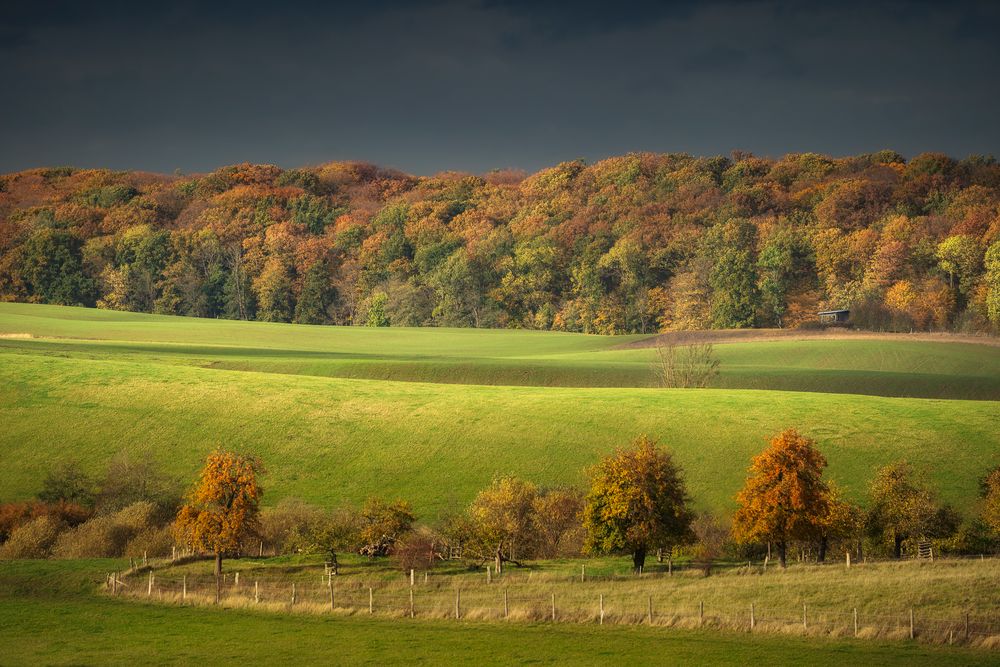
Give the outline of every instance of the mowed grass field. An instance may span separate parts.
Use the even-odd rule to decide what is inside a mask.
[[[346,328],[203,320],[23,304],[0,304],[0,441],[7,462],[0,480],[0,499],[27,498],[36,492],[45,473],[60,461],[77,460],[97,472],[119,451],[142,452],[183,480],[193,479],[207,453],[221,446],[258,453],[267,465],[267,504],[291,495],[327,505],[358,503],[373,494],[408,499],[425,521],[464,505],[497,474],[514,474],[543,485],[584,483],[584,468],[643,433],[659,439],[683,466],[697,507],[728,512],[752,458],[778,430],[794,426],[815,439],[830,462],[829,476],[860,500],[875,467],[903,458],[926,471],[945,499],[968,511],[977,501],[979,478],[1000,459],[1000,404],[995,400],[961,400],[970,384],[989,399],[1000,377],[1000,348],[980,345],[899,341],[784,341],[717,345],[727,383],[744,374],[748,386],[788,383],[813,386],[812,392],[729,388],[690,390],[649,388],[653,350],[616,348],[634,339],[527,331]],[[912,387],[931,386],[948,399],[906,398]],[[848,378],[852,393],[823,393],[833,377]],[[391,381],[342,377],[386,368]],[[870,388],[896,387],[893,396],[863,395]]]
[[[640,336],[600,336],[524,330],[328,327],[186,318],[28,304],[0,303],[0,340],[0,351],[39,350],[38,340],[25,340],[26,335],[44,339],[47,350],[56,353],[149,359],[222,369],[351,378],[468,384],[587,387],[656,387],[655,349],[623,347],[644,339]],[[715,344],[721,367],[717,387],[868,394],[888,396],[1000,400],[1000,346],[890,339],[816,340],[778,340]]]
[[[0,661],[8,665],[149,664],[309,664],[323,662],[337,664],[551,664],[604,665],[609,663],[746,665],[763,664],[995,665],[994,652],[916,643],[844,640],[642,627],[536,623],[507,624],[465,621],[383,619],[364,616],[307,616],[139,603],[96,594],[96,585],[107,571],[122,567],[120,562],[106,561],[0,562]]]

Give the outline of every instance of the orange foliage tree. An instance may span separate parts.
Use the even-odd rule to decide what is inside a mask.
[[[179,511],[175,523],[175,534],[181,542],[193,549],[212,552],[215,557],[215,575],[221,576],[223,554],[237,552],[243,540],[253,534],[257,524],[260,500],[264,492],[257,478],[264,472],[260,461],[255,457],[217,450],[208,457],[199,482],[191,491],[186,502]]]
[[[746,543],[769,541],[776,543],[782,568],[786,566],[787,545],[789,541],[810,539],[821,535],[824,520],[829,514],[830,489],[822,479],[822,471],[827,465],[826,459],[815,447],[814,441],[801,435],[794,429],[787,429],[772,439],[768,448],[754,458],[744,487],[737,496],[739,507],[733,518],[733,533],[737,540]]]
[[[591,472],[592,480],[584,511],[584,523],[587,533],[586,549],[593,553],[631,552],[635,571],[642,570],[648,549],[688,543],[693,537],[692,526],[694,515],[688,505],[689,499],[681,471],[669,452],[658,448],[655,441],[643,435],[633,443],[633,448],[620,450],[594,467]]]

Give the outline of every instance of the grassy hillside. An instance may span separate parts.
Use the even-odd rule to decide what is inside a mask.
[[[613,337],[521,330],[325,327],[184,318],[54,306],[0,303],[0,336],[29,335],[44,339],[0,338],[0,351],[28,351],[100,358],[156,360],[222,369],[334,377],[472,384],[585,387],[654,387],[654,349],[622,349],[639,336]],[[818,340],[747,342],[715,345],[722,370],[718,387],[867,394],[887,396],[1000,400],[1000,347],[963,343],[887,340]]]
[[[770,664],[987,665],[996,662],[993,652],[922,644],[771,636],[656,628],[539,623],[518,625],[516,633],[501,623],[373,619],[363,616],[303,616],[136,603],[95,595],[93,584],[116,565],[108,561],[0,562],[0,643],[4,648],[4,665],[73,664],[136,665],[152,661],[168,663],[309,663],[333,661],[354,664],[509,664],[534,663],[586,665],[625,660],[637,664],[658,664],[668,658],[682,664]]]
[[[741,390],[693,390],[506,387],[386,382],[205,369],[128,355],[118,359],[21,353],[3,353],[0,368],[0,444],[7,463],[0,481],[0,498],[23,497],[34,493],[44,472],[59,461],[76,458],[97,470],[118,450],[144,451],[184,478],[192,478],[206,453],[220,446],[258,451],[268,465],[269,502],[290,494],[325,503],[357,502],[374,493],[406,497],[424,514],[467,500],[497,473],[515,473],[542,484],[581,483],[584,467],[640,434],[649,433],[674,450],[687,475],[696,502],[702,507],[727,508],[741,483],[750,458],[764,446],[766,437],[791,425],[816,438],[830,461],[830,474],[855,495],[863,489],[875,466],[904,457],[928,471],[947,499],[967,508],[976,499],[977,480],[1000,453],[1000,412],[993,402],[886,398],[849,395]]]

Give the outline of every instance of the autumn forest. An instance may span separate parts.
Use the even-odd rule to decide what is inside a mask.
[[[572,160],[530,175],[513,171],[417,177],[367,164],[339,162],[288,171],[272,165],[240,164],[198,176],[51,167],[0,176],[0,299],[194,316],[319,324],[536,328],[606,334],[701,328],[793,327],[814,321],[817,310],[850,307],[855,324],[869,329],[995,331],[1000,325],[1000,163],[977,155],[961,160],[929,152],[908,160],[892,151],[835,159],[815,154],[794,154],[772,160],[734,151],[731,157],[698,158],[683,154],[631,154],[590,164]]]

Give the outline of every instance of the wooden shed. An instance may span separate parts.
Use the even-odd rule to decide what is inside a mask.
[[[821,323],[828,325],[841,325],[849,323],[850,310],[846,309],[842,309],[840,310],[832,310],[817,312],[818,316]]]

